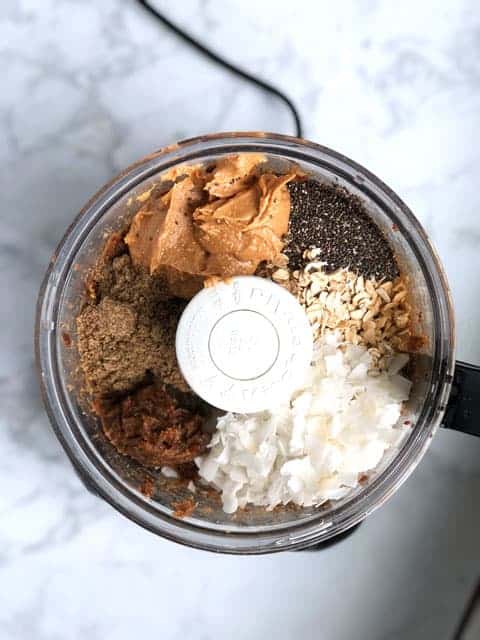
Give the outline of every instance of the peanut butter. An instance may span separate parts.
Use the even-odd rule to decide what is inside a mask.
[[[148,269],[150,273],[164,276],[173,295],[189,298],[202,288],[204,279],[211,276],[224,277],[253,274],[261,262],[276,263],[283,248],[283,236],[287,233],[290,211],[290,196],[286,184],[297,176],[296,172],[278,176],[272,173],[259,173],[265,158],[260,154],[240,154],[222,159],[210,170],[197,166],[179,168],[163,177],[169,180],[180,179],[161,197],[151,195],[136,215],[125,238],[133,262]]]

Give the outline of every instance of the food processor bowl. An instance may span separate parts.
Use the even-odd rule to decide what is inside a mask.
[[[265,133],[226,133],[189,139],[156,152],[132,165],[99,191],[87,204],[73,222],[53,256],[41,288],[37,307],[36,336],[37,362],[45,406],[54,429],[73,465],[88,488],[129,518],[153,532],[174,541],[206,550],[239,554],[254,554],[305,548],[325,541],[356,525],[382,504],[400,487],[421,459],[442,419],[449,395],[454,367],[454,324],[451,300],[445,274],[427,235],[408,207],[385,185],[367,170],[337,152],[301,139]],[[316,507],[300,508],[289,505],[271,510],[252,506],[233,514],[224,513],[218,494],[203,489],[194,494],[196,506],[192,514],[181,519],[175,515],[175,504],[192,496],[185,483],[163,477],[159,471],[147,471],[131,459],[118,453],[105,438],[98,419],[91,411],[83,391],[84,385],[76,343],[76,317],[85,301],[85,280],[110,233],[124,230],[142,202],[137,198],[159,183],[161,174],[179,164],[209,163],[218,157],[241,152],[259,152],[265,154],[273,170],[283,171],[293,164],[320,181],[342,186],[360,198],[369,214],[390,242],[404,276],[408,278],[412,294],[415,332],[424,338],[422,348],[411,357],[409,374],[413,382],[412,393],[400,419],[405,436],[401,444],[388,452],[365,486],[352,491],[346,498]],[[155,481],[155,489],[151,498],[141,492],[147,477]]]

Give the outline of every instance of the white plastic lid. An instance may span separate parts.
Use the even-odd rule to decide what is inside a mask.
[[[183,375],[195,393],[212,405],[224,410],[241,413],[252,413],[277,406],[288,397],[295,388],[301,385],[312,358],[312,333],[306,314],[295,298],[282,287],[266,279],[253,276],[238,276],[212,287],[205,288],[192,299],[181,316],[176,333],[176,349],[178,362]]]

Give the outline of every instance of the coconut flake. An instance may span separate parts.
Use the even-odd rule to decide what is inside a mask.
[[[162,475],[168,478],[172,478],[176,479],[180,477],[179,476],[176,470],[168,466],[163,466],[162,468],[161,466],[161,471]]]
[[[387,450],[399,446],[408,429],[394,426],[399,422],[402,403],[408,399],[412,383],[399,374],[409,359],[403,354],[393,355],[389,370],[372,377],[373,360],[366,347],[339,343],[336,336],[328,334],[316,344],[313,363],[303,387],[295,391],[289,403],[275,411],[246,415],[229,413],[218,419],[216,432],[207,455],[196,459],[200,477],[212,484],[221,492],[224,511],[232,513],[249,503],[270,508],[290,502],[303,506],[319,505],[325,501],[342,499],[358,486],[358,478],[377,467]]]

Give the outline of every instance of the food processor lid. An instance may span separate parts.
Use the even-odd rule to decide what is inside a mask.
[[[189,302],[180,319],[176,335],[176,350],[178,362],[183,375],[196,394],[215,407],[231,412],[250,413],[272,408],[286,401],[294,390],[302,384],[312,359],[313,337],[307,316],[293,295],[280,286],[266,279],[253,276],[237,276],[204,289]]]

